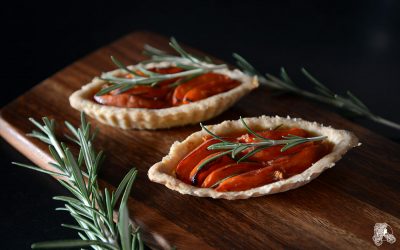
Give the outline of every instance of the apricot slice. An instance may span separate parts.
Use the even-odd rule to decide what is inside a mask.
[[[225,92],[236,87],[240,84],[240,82],[231,80],[226,80],[222,81],[211,81],[195,87],[188,91],[184,96],[182,102],[184,104],[186,104],[204,99],[211,96],[224,92]]]
[[[175,170],[175,174],[177,178],[186,183],[189,184],[191,183],[190,178],[190,173],[192,170],[198,163],[209,155],[213,153],[213,152],[207,149],[207,147],[218,142],[218,140],[214,139],[209,139],[203,142],[203,143],[193,150],[180,161],[177,166]]]
[[[240,163],[233,163],[218,169],[210,173],[204,181],[201,186],[201,187],[206,188],[212,187],[212,186],[230,176],[241,174],[247,172],[258,169],[262,168],[266,165],[264,165],[260,163],[252,162],[242,162]]]
[[[235,162],[235,161],[228,156],[227,155],[219,156],[222,152],[219,152],[211,154],[199,162],[192,170],[190,174],[190,176],[191,184],[197,186],[201,186],[203,182],[209,174],[215,170]]]

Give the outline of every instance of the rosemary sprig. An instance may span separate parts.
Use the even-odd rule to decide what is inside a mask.
[[[251,129],[246,123],[242,117],[240,117],[240,121],[248,132],[256,137],[256,142],[247,143],[235,142],[230,142],[208,130],[204,125],[200,124],[203,129],[214,138],[222,142],[213,144],[207,147],[210,150],[221,150],[221,153],[211,159],[214,160],[225,155],[229,155],[235,160],[239,154],[246,150],[251,149],[246,154],[237,160],[237,162],[241,162],[247,159],[258,152],[273,146],[280,145],[286,145],[280,150],[283,152],[295,146],[303,143],[315,141],[319,141],[323,140],[327,138],[326,136],[319,136],[307,138],[302,137],[293,135],[284,136],[281,140],[274,140],[264,137]],[[206,161],[197,168],[197,172],[198,172],[210,161]]]
[[[118,88],[120,94],[136,86],[143,85],[155,87],[160,82],[165,80],[186,78],[203,74],[214,70],[226,68],[228,67],[224,64],[218,65],[211,64],[211,60],[208,58],[201,59],[192,55],[184,50],[178,43],[175,38],[171,37],[169,45],[180,55],[178,56],[172,55],[146,44],[143,52],[150,56],[150,60],[143,61],[137,65],[128,67],[114,57],[111,58],[114,64],[122,70],[133,75],[133,78],[116,77],[110,72],[102,74],[101,78],[112,85],[103,89],[96,94],[98,97]],[[160,74],[148,70],[148,65],[152,63],[157,63],[160,62],[170,62],[174,66],[184,69],[184,71],[168,74]],[[184,82],[183,80],[177,80],[176,82],[171,84],[171,86],[175,86]],[[145,76],[137,74],[138,71],[146,75]]]
[[[127,207],[128,197],[137,173],[135,168],[131,169],[119,185],[116,191],[100,190],[97,179],[98,171],[104,157],[101,151],[97,153],[92,145],[96,132],[91,135],[91,125],[87,122],[82,112],[80,129],[67,122],[64,123],[73,135],[68,137],[80,147],[79,156],[75,158],[69,148],[55,137],[55,122],[44,116],[43,125],[30,117],[31,122],[41,131],[35,130],[29,135],[47,143],[54,162],[48,163],[54,167],[55,171],[44,170],[39,167],[18,163],[13,164],[55,176],[60,183],[71,192],[74,197],[57,196],[53,199],[65,202],[65,206],[55,210],[68,211],[78,224],[72,225],[61,224],[64,227],[76,230],[81,239],[34,243],[31,248],[50,248],[91,247],[95,249],[110,249],[114,250],[143,249],[144,247],[139,230],[130,223]],[[120,200],[118,222],[113,221],[113,212],[118,200]]]
[[[347,91],[345,96],[336,94],[324,85],[313,76],[304,68],[301,69],[302,74],[314,85],[315,92],[313,92],[302,89],[292,81],[283,67],[281,69],[279,78],[270,74],[263,75],[258,71],[246,60],[241,56],[235,53],[232,55],[236,60],[236,64],[246,73],[252,75],[257,75],[260,83],[277,90],[289,92],[305,97],[324,103],[334,106],[341,109],[349,111],[354,114],[364,117],[381,124],[400,130],[400,124],[391,121],[372,113],[362,101],[349,91]]]

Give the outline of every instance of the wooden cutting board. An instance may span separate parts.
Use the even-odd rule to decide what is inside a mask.
[[[201,129],[198,125],[155,131],[123,130],[106,126],[91,119],[89,120],[101,130],[94,145],[105,150],[107,159],[102,168],[100,177],[102,186],[115,187],[132,166],[139,168],[139,175],[134,185],[129,204],[130,216],[141,226],[146,243],[151,247],[164,249],[174,245],[179,249],[200,249],[217,248],[222,249],[311,248],[366,249],[375,247],[372,239],[374,224],[378,222],[387,222],[393,229],[395,236],[400,237],[400,145],[351,122],[304,99],[287,95],[276,97],[269,96],[267,89],[260,88],[244,98],[229,110],[205,124],[215,124],[227,119],[238,119],[240,115],[246,117],[259,116],[265,114],[298,117],[353,131],[360,139],[362,146],[351,150],[335,167],[325,172],[314,181],[298,189],[279,194],[237,201],[217,200],[182,195],[163,186],[149,181],[147,177],[147,169],[168,153],[170,145],[177,140],[182,140],[190,134]],[[168,50],[168,39],[149,32],[137,32],[126,36],[70,65],[44,81],[2,109],[0,121],[1,135],[11,144],[40,167],[48,169],[49,154],[45,145],[37,140],[24,136],[34,128],[27,118],[32,117],[39,119],[44,116],[52,117],[61,125],[65,119],[79,126],[79,112],[70,107],[68,100],[70,94],[101,73],[115,68],[110,59],[111,54],[127,64],[134,64],[146,58],[141,53],[144,43]],[[386,249],[400,247],[400,239],[394,245],[385,243],[379,248]],[[66,130],[60,126],[57,132],[60,137]]]

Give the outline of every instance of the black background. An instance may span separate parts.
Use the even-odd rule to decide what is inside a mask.
[[[280,66],[284,66],[300,85],[307,86],[297,71],[304,66],[320,80],[335,91],[341,93],[349,89],[363,100],[375,113],[400,123],[400,85],[400,52],[400,5],[398,1],[381,0],[377,1],[215,1],[173,1],[87,2],[54,1],[50,4],[39,4],[35,1],[13,2],[1,7],[2,42],[1,89],[0,105],[3,106],[39,82],[88,53],[130,32],[137,30],[148,30],[175,37],[180,41],[232,63],[231,52],[238,52],[249,60],[262,72],[277,73]],[[1,227],[2,249],[27,249],[32,242],[51,239],[76,238],[75,233],[58,226],[61,222],[74,223],[68,216],[53,210],[60,203],[50,200],[53,195],[67,194],[56,182],[49,177],[11,166],[10,161],[27,161],[2,141],[1,148],[2,178]],[[353,120],[399,142],[400,132],[359,118]]]

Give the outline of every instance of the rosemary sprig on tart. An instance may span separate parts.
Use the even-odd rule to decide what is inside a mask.
[[[72,193],[74,197],[58,196],[53,198],[65,202],[65,207],[56,209],[69,212],[79,225],[72,225],[62,224],[63,227],[77,230],[80,240],[65,240],[36,243],[31,248],[55,248],[88,247],[95,249],[109,249],[113,250],[140,249],[144,248],[139,229],[130,224],[127,202],[130,191],[137,174],[137,169],[131,169],[119,185],[115,192],[107,189],[101,190],[97,180],[98,172],[104,156],[102,151],[96,152],[93,146],[93,142],[96,133],[91,134],[91,124],[86,122],[85,116],[81,112],[81,128],[75,128],[72,124],[64,122],[73,136],[66,136],[79,146],[79,157],[74,157],[70,149],[55,137],[55,122],[44,116],[43,125],[31,118],[31,122],[41,131],[35,130],[29,135],[42,141],[49,145],[49,149],[54,161],[49,163],[56,171],[45,170],[35,166],[18,163],[13,164],[55,176],[59,182]],[[114,222],[113,213],[118,201],[120,200],[118,221]],[[84,165],[86,170],[82,169]]]
[[[150,60],[143,61],[135,66],[128,67],[114,57],[111,58],[115,65],[129,74],[132,77],[117,77],[110,73],[103,73],[101,79],[109,82],[111,86],[103,89],[96,93],[96,96],[100,96],[108,93],[118,88],[118,93],[123,93],[137,86],[149,86],[153,87],[157,86],[160,82],[168,80],[175,80],[168,86],[173,87],[179,85],[197,76],[219,69],[225,69],[228,67],[224,64],[218,65],[210,64],[211,60],[207,59],[202,60],[185,51],[178,43],[175,38],[171,38],[170,45],[180,56],[170,55],[147,44],[145,47],[144,53],[151,56]],[[148,65],[162,62],[169,62],[171,66],[176,67],[183,70],[175,73],[162,74],[148,70]]]
[[[354,114],[360,116],[365,117],[375,122],[400,130],[400,124],[391,121],[372,113],[366,105],[350,91],[347,91],[345,96],[336,94],[319,81],[304,68],[301,69],[301,73],[314,85],[315,92],[302,89],[292,81],[284,68],[282,66],[280,73],[280,78],[270,74],[263,75],[251,65],[248,61],[238,54],[234,53],[233,56],[236,60],[236,64],[246,73],[250,75],[257,75],[260,83],[277,90],[289,92],[327,104],[331,105],[344,110],[349,111]]]
[[[239,154],[248,151],[247,153],[237,160],[237,162],[243,161],[260,151],[268,148],[273,146],[282,145],[286,145],[280,149],[281,153],[297,145],[308,142],[319,141],[323,140],[327,138],[326,136],[319,136],[306,138],[299,136],[289,134],[286,136],[282,136],[282,140],[275,140],[265,137],[250,129],[241,116],[239,120],[240,120],[244,127],[250,134],[255,136],[255,142],[237,142],[227,141],[223,138],[213,133],[207,129],[204,125],[200,124],[203,129],[214,138],[222,142],[213,144],[207,147],[207,149],[212,150],[227,150],[222,153],[230,152],[232,158],[236,159]]]

